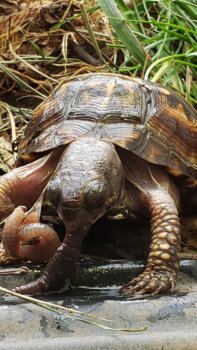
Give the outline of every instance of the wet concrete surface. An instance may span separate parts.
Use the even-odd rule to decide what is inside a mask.
[[[75,315],[78,319],[72,319],[21,300],[16,297],[0,294],[0,350],[26,349],[31,350],[44,349],[78,349],[91,350],[96,349],[100,350],[109,349],[168,350],[197,349],[197,261],[184,259],[181,263],[181,270],[179,274],[176,290],[173,294],[166,294],[161,296],[128,298],[118,293],[119,286],[139,273],[143,268],[143,262],[135,263],[123,261],[94,261],[85,261],[77,279],[71,283],[76,286],[63,294],[50,295],[38,298],[76,309]],[[85,317],[85,319],[113,328],[146,329],[140,332],[121,331],[100,328],[95,325],[86,323],[80,321],[84,316],[77,314],[78,309],[100,317],[108,319],[112,321],[95,320]],[[34,278],[34,273],[30,273],[24,276],[0,276],[0,285],[7,288],[11,288],[22,283],[26,280]]]

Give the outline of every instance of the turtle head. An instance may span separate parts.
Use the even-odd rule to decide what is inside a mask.
[[[102,174],[97,174],[93,172],[92,174],[80,173],[80,176],[74,172],[73,173],[69,171],[69,175],[65,176],[64,180],[66,185],[62,188],[59,206],[60,210],[60,215],[65,223],[66,227],[72,227],[72,229],[83,226],[88,227],[92,225],[95,221],[109,211],[110,208],[117,204],[121,197],[123,181],[117,178],[111,181]]]
[[[95,214],[92,216],[95,216],[97,212],[101,215],[109,209],[118,198],[118,189],[114,191],[104,177],[97,174],[76,174],[76,172],[69,172],[69,176],[65,176],[64,180],[67,186],[63,186],[61,193],[61,199],[60,201],[61,209],[64,213],[64,216],[68,221],[80,211],[87,214]]]
[[[61,163],[55,176],[50,183],[48,190],[51,194],[52,201],[58,208],[59,213],[67,228],[72,226],[72,228],[80,226],[89,226],[102,216],[120,201],[123,192],[124,184],[124,177],[121,162],[113,145],[107,142],[98,140],[94,140],[87,138],[87,140],[80,140],[73,142],[65,152],[62,157]]]

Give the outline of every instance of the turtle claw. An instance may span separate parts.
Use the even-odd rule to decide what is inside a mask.
[[[169,290],[173,291],[175,284],[175,278],[174,274],[168,271],[157,271],[159,272],[153,271],[144,271],[144,272],[123,286],[120,290],[120,292],[126,294],[130,296],[137,295],[149,294],[150,295],[155,295],[165,291]]]
[[[20,294],[38,295],[42,295],[49,291],[49,286],[42,277],[40,277],[35,280],[26,284],[20,286],[15,288],[14,289],[13,291]]]

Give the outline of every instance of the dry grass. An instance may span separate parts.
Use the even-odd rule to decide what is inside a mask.
[[[17,138],[22,135],[25,126],[32,114],[32,109],[39,103],[48,96],[57,84],[68,77],[82,73],[110,70],[117,68],[113,59],[119,55],[116,48],[111,48],[107,44],[113,42],[111,30],[107,21],[102,11],[98,9],[94,0],[82,2],[83,1],[56,1],[48,0],[38,1],[26,0],[24,1],[2,1],[0,8],[0,14],[4,15],[0,18],[0,96],[1,100],[0,107],[1,114],[0,125],[0,135],[13,142],[13,133]]]

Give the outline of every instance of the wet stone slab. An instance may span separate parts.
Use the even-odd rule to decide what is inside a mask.
[[[74,288],[61,294],[44,296],[40,299],[84,311],[110,320],[112,321],[90,320],[112,328],[148,328],[141,332],[117,331],[110,329],[104,329],[79,321],[83,317],[76,313],[78,320],[69,319],[64,316],[58,314],[11,296],[0,294],[0,350],[26,349],[31,350],[44,349],[82,349],[86,350],[101,349],[109,349],[168,350],[197,349],[197,261],[189,260],[183,260],[181,264],[176,293],[153,297],[133,298],[127,298],[117,293],[120,285],[139,273],[143,268],[143,264],[121,261],[92,262],[88,261],[84,263],[76,280],[72,282]],[[23,276],[0,276],[0,283],[2,287],[11,288],[33,278],[33,273]]]

